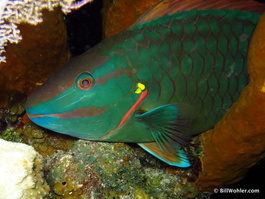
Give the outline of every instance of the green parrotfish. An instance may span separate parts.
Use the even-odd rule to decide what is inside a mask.
[[[30,96],[26,104],[26,110],[29,117],[36,124],[56,132],[84,139],[97,141],[138,143],[142,148],[161,160],[171,165],[182,167],[189,167],[190,163],[182,148],[190,139],[194,135],[212,128],[222,117],[239,96],[248,83],[247,56],[248,47],[251,36],[260,17],[260,14],[243,10],[209,9],[196,9],[167,13],[161,16],[144,21],[146,15],[131,27],[104,41],[83,54],[72,59],[69,63],[54,74]],[[254,2],[255,6],[260,4]]]

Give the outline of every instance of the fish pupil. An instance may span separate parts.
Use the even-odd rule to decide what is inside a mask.
[[[87,78],[80,80],[79,83],[79,88],[82,90],[87,90],[91,88],[92,84],[91,85],[91,80]]]
[[[82,87],[86,88],[90,85],[90,81],[88,79],[84,79],[83,81],[82,79],[81,85],[82,83]]]

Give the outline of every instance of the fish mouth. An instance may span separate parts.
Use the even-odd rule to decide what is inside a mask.
[[[33,114],[27,113],[28,117],[31,118],[48,118],[53,117],[60,118],[60,114]]]
[[[97,117],[109,109],[109,107],[94,107],[90,106],[85,108],[84,107],[75,109],[71,111],[59,113],[35,114],[29,113],[32,111],[30,110],[25,110],[27,111],[27,115],[31,118],[49,118],[51,117],[61,119],[74,119],[92,117]]]
[[[40,126],[47,129],[57,132],[59,131],[55,131],[57,130],[52,128],[54,123],[54,122],[59,120],[59,118],[52,114],[32,114],[27,112],[27,115],[30,120],[39,126]]]

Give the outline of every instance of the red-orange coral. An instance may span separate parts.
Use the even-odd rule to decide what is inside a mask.
[[[265,74],[265,42],[264,38],[265,32],[265,15],[264,13],[261,19],[257,26],[252,38],[249,50],[249,61],[248,63],[250,79],[251,79],[250,83],[242,93],[239,99],[230,109],[219,123],[213,129],[208,131],[201,136],[201,143],[203,150],[205,156],[201,158],[202,170],[197,182],[202,191],[213,191],[214,188],[224,186],[238,181],[244,177],[249,168],[265,157]]]
[[[103,21],[103,36],[105,37],[109,37],[127,28],[133,24],[139,16],[145,12],[148,9],[161,0],[117,0],[111,3],[110,2],[109,0],[104,0]]]
[[[57,8],[51,12],[44,10],[43,15],[43,22],[36,26],[27,24],[22,24],[18,25],[22,36],[23,37],[21,42],[17,44],[8,44],[6,51],[6,63],[0,63],[0,80],[1,78],[0,87],[0,108],[5,107],[9,104],[10,100],[14,94],[19,93],[28,95],[30,93],[37,87],[36,83],[42,83],[57,69],[66,63],[70,57],[68,52],[66,28],[64,23],[63,16],[59,8]]]

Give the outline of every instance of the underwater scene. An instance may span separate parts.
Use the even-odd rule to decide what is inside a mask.
[[[245,0],[63,0],[0,0],[0,199],[189,199],[265,199],[265,194],[265,53],[265,5],[264,1]]]

